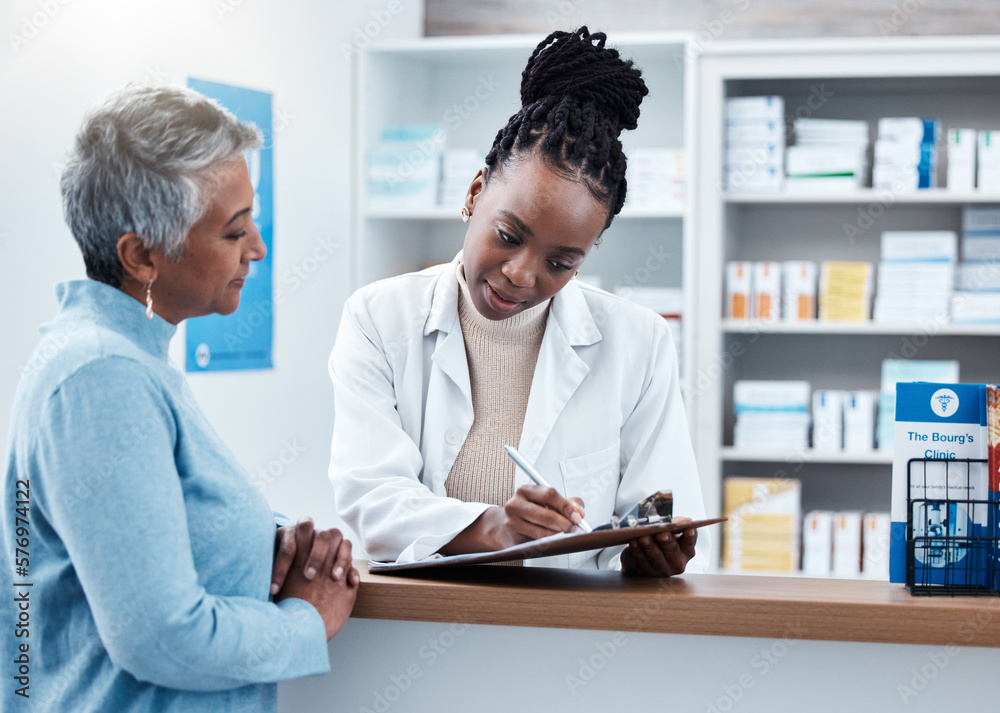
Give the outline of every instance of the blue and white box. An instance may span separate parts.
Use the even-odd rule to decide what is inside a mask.
[[[782,190],[784,178],[783,168],[786,133],[783,97],[775,95],[768,96],[734,97],[726,99],[725,119],[726,154],[725,159],[725,190],[735,192],[774,192]]]
[[[988,262],[996,263],[1000,261],[1000,208],[985,206],[964,206],[962,217],[962,240],[961,257],[963,261]]]
[[[977,549],[974,554],[961,545],[962,538],[987,536],[987,507],[968,503],[988,500],[988,468],[986,463],[963,463],[962,459],[986,459],[988,455],[986,419],[986,386],[979,384],[911,382],[897,384],[891,511],[890,582],[906,583],[907,535],[908,507],[913,506],[913,537],[924,538],[940,535],[942,546],[936,548],[934,540],[921,539],[914,552],[915,583],[967,586],[985,585],[986,561],[970,561],[983,555]],[[908,470],[910,474],[910,489],[907,493]]]
[[[884,117],[878,120],[878,135],[874,148],[873,187],[895,192],[937,187],[938,154],[937,147],[941,140],[940,121],[915,117]]]

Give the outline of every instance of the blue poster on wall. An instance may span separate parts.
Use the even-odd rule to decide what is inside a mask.
[[[240,119],[257,124],[263,135],[263,144],[247,156],[250,177],[255,191],[252,215],[268,252],[264,260],[250,263],[250,271],[243,286],[239,308],[232,314],[225,316],[215,314],[186,320],[186,370],[190,372],[272,368],[273,311],[272,284],[273,214],[272,97],[269,93],[189,78],[188,86],[203,94],[216,100]]]

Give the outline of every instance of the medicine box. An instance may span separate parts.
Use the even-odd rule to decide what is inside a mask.
[[[955,231],[934,231],[901,230],[897,231],[884,231],[881,236],[881,260],[889,262],[902,261],[955,262],[958,255],[958,237]]]
[[[751,319],[768,322],[775,321],[780,317],[781,299],[781,265],[777,262],[755,262],[753,265],[752,284]]]
[[[813,391],[812,400],[813,432],[812,443],[813,449],[819,451],[842,451],[843,437],[843,414],[844,392],[839,390],[819,390]]]
[[[1000,261],[1000,209],[988,207],[972,206],[967,206],[963,209],[962,222],[962,237],[961,256],[963,261],[988,261],[995,262]]]
[[[856,577],[861,573],[862,547],[862,513],[858,511],[834,512],[833,519],[833,555],[832,572],[835,576],[846,577]]]
[[[797,479],[763,479],[740,477],[728,477],[724,483],[724,512],[727,517],[723,547],[723,565],[729,571],[745,571],[791,572],[798,569],[800,557],[801,485]]]
[[[871,452],[874,448],[876,408],[878,392],[874,390],[857,390],[846,392],[844,396],[844,450],[848,452],[857,453]]]
[[[974,189],[976,174],[976,150],[977,138],[975,129],[952,129],[947,130],[947,169],[946,186],[949,191],[970,191]]]
[[[978,134],[977,157],[977,187],[979,191],[995,192],[1000,191],[1000,130],[980,130]]]
[[[890,514],[886,512],[870,512],[864,514],[863,523],[862,548],[862,575],[867,578],[887,580],[889,576],[890,518]]]
[[[726,119],[730,122],[759,121],[784,121],[784,100],[782,96],[776,95],[768,95],[764,96],[734,97],[726,99]]]
[[[747,261],[733,261],[726,264],[726,317],[732,319],[749,319],[750,313],[752,275],[752,263]]]
[[[809,261],[787,261],[782,264],[782,317],[785,322],[799,322],[816,320],[817,293],[817,278],[818,272],[816,263]]]
[[[832,569],[833,538],[833,511],[810,511],[804,516],[802,530],[803,543],[802,548],[802,569],[803,573],[812,575],[825,576],[829,575]]]

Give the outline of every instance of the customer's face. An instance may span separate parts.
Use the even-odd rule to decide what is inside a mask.
[[[211,203],[207,213],[189,232],[180,258],[177,262],[160,261],[152,292],[156,312],[174,325],[184,319],[215,313],[230,314],[239,307],[241,290],[250,268],[250,262],[263,259],[267,251],[257,228],[251,219],[254,192],[245,161],[224,164],[219,170],[210,195]]]
[[[572,279],[603,231],[609,208],[596,200],[582,183],[560,176],[539,159],[527,157],[504,168],[502,172],[492,176],[487,187],[480,172],[471,185],[465,201],[471,215],[463,249],[464,270],[474,305],[481,315],[493,320],[501,320],[540,304],[554,295]]]

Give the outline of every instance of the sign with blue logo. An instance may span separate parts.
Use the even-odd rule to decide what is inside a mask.
[[[988,459],[986,386],[978,384],[952,384],[921,382],[901,382],[896,385],[896,402],[891,512],[890,582],[905,582],[907,571],[907,525],[913,528],[915,581],[926,584],[979,585],[984,583],[986,572],[985,549],[971,546],[988,531],[988,470],[985,462],[968,462]]]
[[[273,218],[272,94],[263,92],[190,78],[189,87],[217,101],[241,120],[256,123],[263,135],[263,144],[247,156],[250,178],[255,190],[252,216],[268,252],[263,260],[250,263],[250,271],[243,286],[239,308],[234,313],[225,316],[216,314],[186,320],[186,341],[185,354],[186,370],[190,372],[259,369],[272,368],[273,314],[272,282]]]

